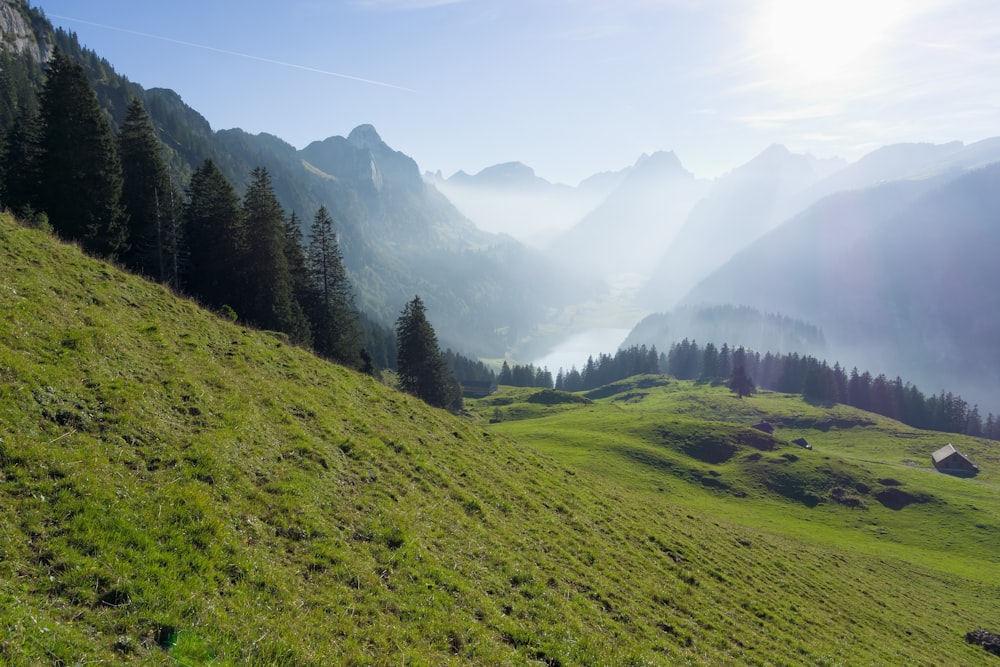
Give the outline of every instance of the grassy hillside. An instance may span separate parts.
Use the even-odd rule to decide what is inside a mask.
[[[886,616],[885,641],[913,645],[916,637],[930,638],[930,628],[942,633],[933,641],[958,652],[965,624],[998,625],[1000,618],[996,604],[1000,591],[1000,493],[1000,445],[992,441],[918,430],[883,417],[844,406],[826,407],[807,404],[798,397],[767,392],[741,400],[724,388],[649,376],[634,378],[587,393],[577,394],[510,388],[470,406],[482,421],[501,419],[489,429],[630,490],[635,503],[678,516],[721,517],[749,532],[793,541],[797,547],[825,552],[843,567],[841,583],[827,592],[826,604],[842,611],[851,630],[858,631],[858,617],[878,608]],[[931,466],[930,452],[950,441],[979,464],[981,473],[971,480],[940,474]],[[982,656],[929,657],[934,648],[927,646],[898,661],[902,664],[975,664]],[[787,558],[781,558],[778,579],[812,583],[814,591],[822,588],[815,569],[792,574]],[[892,659],[837,652],[844,664],[892,664]],[[756,589],[755,601],[769,610],[782,608],[782,597]],[[764,418],[777,427],[772,436],[750,427]],[[904,611],[892,608],[892,599],[908,599]],[[803,449],[791,441],[804,436],[813,449]],[[929,581],[942,587],[927,598]],[[875,581],[856,578],[864,572]],[[702,554],[709,562],[717,554]],[[820,558],[812,567],[825,567]]]
[[[501,664],[927,665],[974,664],[986,654],[961,640],[966,630],[1000,625],[996,556],[970,546],[978,530],[995,545],[998,521],[995,494],[970,492],[959,506],[949,485],[961,482],[899,467],[904,487],[927,491],[935,500],[894,513],[866,499],[866,511],[824,501],[812,509],[762,487],[770,477],[739,461],[760,452],[759,468],[790,451],[727,421],[779,397],[755,398],[738,404],[710,391],[672,392],[637,385],[565,404],[561,396],[510,395],[510,405],[480,405],[532,418],[487,428],[485,419],[459,419],[289,346],[276,336],[227,323],[168,293],[0,217],[0,573],[0,665],[125,663],[158,665]],[[962,531],[924,548],[888,519],[918,512],[943,519],[954,508]],[[836,466],[876,466],[859,461],[889,447],[872,438],[850,459],[828,453]],[[738,448],[725,463],[708,463],[710,443]],[[833,428],[812,454],[847,448]],[[844,526],[856,517],[890,526],[888,533]],[[981,447],[984,483],[1000,468]],[[854,530],[862,535],[841,545],[836,537]],[[818,535],[803,528],[814,519]]]

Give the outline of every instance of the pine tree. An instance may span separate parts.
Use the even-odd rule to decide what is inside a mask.
[[[502,364],[502,366],[498,378],[498,384],[505,385],[512,385],[513,376],[510,368],[506,360]]]
[[[161,153],[161,146],[145,108],[138,99],[133,98],[118,134],[118,148],[123,172],[122,204],[129,221],[129,249],[123,258],[130,267],[163,282],[177,283],[174,268],[179,240],[173,212],[174,193]]]
[[[184,290],[211,306],[219,309],[224,306],[239,307],[244,287],[241,268],[245,231],[237,197],[233,188],[211,160],[206,160],[193,174],[188,189],[188,203],[184,211],[184,222],[187,260],[182,268]]]
[[[40,196],[41,184],[41,124],[38,115],[23,107],[6,137],[3,159],[3,179],[0,194],[0,205],[23,217],[30,217],[35,210]]]
[[[265,168],[258,167],[253,170],[243,203],[243,218],[246,231],[242,270],[248,288],[242,301],[247,318],[258,326],[287,333],[292,342],[307,345],[312,341],[308,321],[294,294],[292,280],[285,252],[286,242],[285,237],[284,214],[273,190],[269,174]]]
[[[739,364],[734,367],[728,386],[730,390],[737,394],[738,398],[742,399],[745,396],[753,395],[756,391],[752,378],[748,375],[743,365]]]
[[[333,221],[325,207],[320,207],[314,217],[310,232],[310,241],[307,264],[311,285],[316,295],[316,300],[310,312],[315,347],[319,353],[346,365],[357,367],[361,364],[362,352],[359,321],[352,294],[336,235],[333,230]]]
[[[424,304],[418,295],[405,306],[396,323],[397,345],[397,366],[400,388],[434,406],[456,410],[461,409],[461,390],[448,371],[446,360],[439,348],[435,332],[427,319]]]
[[[82,67],[74,63],[57,51],[50,62],[40,104],[41,131],[40,138],[40,186],[35,208],[46,212],[53,229],[66,237],[81,241],[85,249],[113,257],[126,250],[126,219],[121,207],[122,175],[113,135]]]
[[[307,250],[304,243],[300,220],[294,210],[284,222],[284,253],[291,278],[293,295],[309,319],[318,299],[317,292],[314,287],[308,270]]]
[[[702,362],[700,380],[709,382],[715,379],[718,375],[719,354],[717,348],[713,343],[710,342],[705,345],[702,356]]]

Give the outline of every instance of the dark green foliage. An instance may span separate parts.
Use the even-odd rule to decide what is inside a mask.
[[[448,349],[445,353],[445,358],[450,371],[460,383],[471,382],[489,382],[494,389],[497,384],[497,375],[481,361],[474,360]]]
[[[4,49],[0,51],[0,130],[7,132],[24,112],[32,113],[37,112],[37,91],[41,89],[43,77],[42,67],[35,62],[28,52],[16,53]]]
[[[744,374],[757,379],[756,385],[763,389],[801,395],[812,403],[829,405],[841,403],[896,419],[916,428],[964,434],[1000,440],[1000,421],[990,412],[984,421],[977,405],[971,406],[959,396],[947,391],[928,397],[911,383],[905,383],[899,376],[891,380],[883,374],[874,377],[867,371],[861,373],[855,367],[848,376],[838,362],[831,367],[827,362],[794,353],[779,356],[768,352],[763,356],[740,347],[731,352],[726,344],[719,350],[715,375],[708,370],[712,363],[712,344],[699,348],[696,342],[686,340],[672,346],[668,357],[668,372],[680,379],[693,379],[692,370],[701,368],[699,380],[721,380],[723,370],[729,368],[730,382],[738,366],[742,365]],[[675,370],[688,374],[686,378],[675,374]],[[569,375],[564,384],[569,391]]]
[[[461,390],[456,379],[449,372],[445,358],[438,346],[436,333],[427,319],[424,304],[418,295],[405,306],[396,323],[397,347],[397,369],[400,388],[434,406],[456,410],[461,409],[462,401]]]
[[[122,175],[113,135],[81,66],[56,51],[50,63],[41,99],[40,167],[41,183],[33,208],[46,212],[53,229],[68,238],[81,241],[89,251],[114,256],[127,249],[125,217],[121,207]]]
[[[306,262],[306,269],[311,293],[315,296],[308,309],[312,326],[314,347],[319,354],[349,366],[360,367],[362,359],[361,331],[350,285],[336,235],[333,229],[333,221],[325,207],[320,207],[314,217],[310,230],[310,240]]]
[[[553,379],[551,373],[547,368],[537,368],[532,364],[521,365],[515,364],[511,367],[504,360],[498,380],[499,384],[522,387],[530,387],[553,388]]]
[[[756,388],[751,377],[747,372],[744,365],[742,363],[735,365],[732,377],[730,379],[728,386],[741,400],[745,396],[753,395],[756,391]]]
[[[582,373],[573,368],[567,374],[561,368],[556,378],[555,386],[556,390],[573,391],[590,390],[632,376],[646,374],[660,374],[659,356],[655,347],[647,348],[644,344],[617,350],[614,355],[601,353],[596,360],[589,357]]]
[[[396,337],[394,329],[373,320],[362,312],[359,316],[359,324],[365,344],[363,355],[374,369],[396,369],[397,365]]]
[[[138,99],[133,99],[118,134],[118,149],[123,173],[122,204],[129,221],[129,250],[124,256],[125,263],[132,269],[163,282],[177,286],[180,245],[179,212],[175,210],[177,199],[161,155],[161,147],[144,106]]]
[[[21,215],[33,210],[39,196],[41,187],[41,129],[39,116],[24,106],[6,135],[3,157],[3,184],[0,200],[3,206]]]
[[[184,222],[187,244],[187,260],[184,266],[183,288],[212,307],[219,308],[225,305],[238,306],[241,298],[240,259],[245,232],[235,191],[211,160],[207,160],[195,171],[188,188],[188,202],[184,211]]]
[[[667,372],[679,379],[688,380],[698,378],[700,371],[699,364],[700,358],[696,341],[691,341],[685,337],[681,343],[672,345],[667,356],[668,363]]]
[[[246,232],[242,269],[246,282],[245,298],[241,302],[248,320],[261,327],[287,333],[292,342],[308,344],[311,338],[308,321],[294,294],[291,274],[285,252],[286,243],[283,212],[271,186],[270,177],[266,169],[257,167],[251,175],[251,181],[243,200],[243,215]]]

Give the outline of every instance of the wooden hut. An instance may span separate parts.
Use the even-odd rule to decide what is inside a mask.
[[[935,451],[932,455],[932,460],[936,469],[942,472],[964,474],[974,474],[978,473],[978,468],[968,457],[957,450],[953,445],[949,443]]]

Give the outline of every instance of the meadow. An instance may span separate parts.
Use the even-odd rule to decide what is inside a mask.
[[[509,389],[470,405],[468,416],[456,417],[290,345],[279,335],[247,328],[0,216],[0,625],[0,664],[363,665],[969,665],[994,659],[962,639],[967,630],[1000,627],[997,476],[1000,467],[994,443],[948,437],[983,469],[977,479],[954,479],[929,470],[929,450],[943,438],[852,410],[808,405],[793,397],[765,394],[738,401],[723,389],[646,376],[581,397]],[[886,488],[901,489],[919,500],[893,511],[875,498]],[[764,416],[780,425],[772,438],[747,427]],[[815,446],[808,452],[787,442],[802,434]]]

